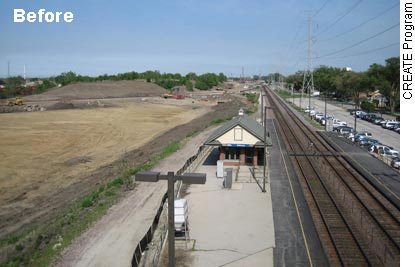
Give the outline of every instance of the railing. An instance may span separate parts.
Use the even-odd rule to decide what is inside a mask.
[[[161,215],[167,214],[166,208],[167,191],[163,196],[163,197],[155,217],[152,224],[148,230],[145,236],[141,239],[136,248],[132,259],[131,266],[136,267],[140,266],[140,263],[142,259],[147,262],[146,255],[145,251],[149,249],[150,246],[152,246],[152,259],[149,260],[153,266],[157,266],[167,234],[167,219]],[[176,172],[176,175],[180,175],[186,172],[193,171],[201,162],[206,156],[206,155],[212,151],[213,147],[209,146],[200,146],[198,152],[187,160],[181,169]],[[180,181],[176,183],[175,194],[176,198],[178,196],[181,190],[182,186],[182,182]],[[159,228],[157,232],[156,231],[157,228]],[[156,237],[156,240],[153,238]]]

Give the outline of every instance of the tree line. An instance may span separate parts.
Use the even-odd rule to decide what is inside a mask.
[[[400,97],[399,93],[400,87],[400,78],[399,74],[400,68],[400,61],[399,57],[393,57],[385,60],[385,64],[372,64],[367,71],[361,72],[350,71],[344,68],[340,68],[325,66],[318,66],[313,72],[315,90],[319,91],[324,95],[331,95],[341,100],[346,100],[351,99],[355,101],[359,101],[359,95],[362,93],[372,92],[377,90],[387,99],[390,110],[392,113],[399,110],[400,102]],[[285,81],[292,84],[295,90],[299,92],[302,89],[304,72],[300,70],[294,74],[287,76]]]
[[[64,86],[72,83],[85,82],[92,82],[109,80],[113,81],[130,80],[140,79],[155,83],[168,90],[176,86],[186,86],[187,90],[191,91],[195,88],[202,90],[207,90],[217,85],[226,81],[227,77],[222,73],[207,73],[199,75],[193,72],[187,74],[183,76],[179,73],[161,73],[158,71],[148,71],[140,73],[134,71],[112,75],[105,74],[94,77],[79,75],[72,71],[69,71],[53,77],[45,78],[32,78],[27,82],[20,76],[11,77],[4,79],[4,88],[0,92],[0,98],[4,98],[22,95],[41,93],[51,88],[58,86]]]

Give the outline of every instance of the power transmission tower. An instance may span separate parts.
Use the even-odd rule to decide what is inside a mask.
[[[301,100],[303,96],[304,90],[309,93],[309,109],[311,109],[311,95],[314,91],[313,71],[312,70],[312,37],[311,28],[312,20],[311,11],[308,15],[308,34],[307,41],[308,39],[307,52],[307,66],[304,72],[303,82],[303,86],[301,94],[300,103],[300,110],[301,108]],[[311,114],[310,112],[310,116],[311,118]]]

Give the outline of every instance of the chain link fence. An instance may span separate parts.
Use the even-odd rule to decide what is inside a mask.
[[[132,259],[131,266],[134,267],[150,266],[155,267],[158,265],[161,253],[162,253],[164,243],[166,239],[168,230],[167,209],[167,191],[163,196],[163,197],[155,217],[152,224],[144,237],[141,239],[136,248]],[[213,146],[200,146],[196,154],[188,159],[182,167],[176,173],[176,175],[181,175],[187,172],[191,172],[195,170],[212,150]],[[178,181],[175,185],[175,197],[179,197],[182,187],[182,182]]]

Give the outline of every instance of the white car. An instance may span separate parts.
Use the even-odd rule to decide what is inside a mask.
[[[383,125],[382,123],[382,127],[387,129],[391,129],[396,125],[400,123],[395,121],[390,121],[388,122],[387,122]]]
[[[323,113],[319,113],[319,112],[315,114],[315,119],[316,121],[320,121],[324,116],[324,114]]]
[[[347,123],[343,121],[341,121],[338,119],[333,119],[333,130],[337,130],[335,129],[341,126],[347,126]]]
[[[391,147],[389,147],[385,145],[377,144],[379,145],[374,145],[373,150],[376,154],[379,150],[390,152],[394,157],[398,157],[400,155],[399,151],[395,150]]]

